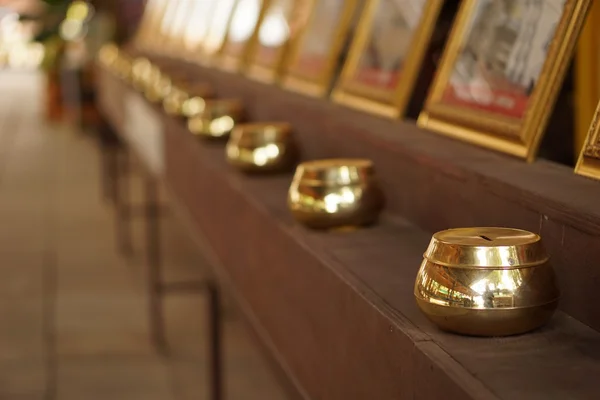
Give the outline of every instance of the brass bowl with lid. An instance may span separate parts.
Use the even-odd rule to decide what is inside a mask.
[[[327,159],[301,163],[297,168],[288,193],[288,206],[296,220],[309,227],[319,229],[327,229],[364,226],[375,222],[383,207],[384,201],[383,194],[376,179],[373,163],[367,159]]]
[[[145,90],[144,94],[149,101],[155,103],[159,103],[163,101],[169,94],[173,86],[171,78],[165,73],[160,72],[159,74],[154,74],[147,82],[145,86]]]
[[[112,68],[120,55],[120,49],[116,44],[112,43],[107,43],[101,47],[98,53],[98,60],[101,65],[107,68]]]
[[[513,228],[477,227],[445,230],[434,234],[426,251],[415,282],[414,293],[419,308],[430,320],[444,330],[462,334],[478,336],[504,336],[524,333],[536,329],[548,321],[558,305],[559,293],[555,275],[539,236],[530,232]]]
[[[292,126],[288,123],[268,122],[266,123],[254,123],[238,125],[233,129],[226,147],[226,155],[228,162],[232,165],[245,172],[278,172],[288,170],[294,166],[298,156],[298,152],[292,137]]]
[[[117,76],[127,82],[131,82],[132,78],[132,61],[128,55],[119,52],[119,55],[115,61],[113,65],[112,69]]]
[[[196,108],[194,113],[188,119],[188,128],[195,136],[211,139],[226,139],[237,124],[242,121],[244,108],[242,102],[237,99],[224,99],[204,100],[199,98],[195,98],[194,107]],[[191,107],[188,103],[187,106]]]
[[[149,68],[148,68],[141,74],[136,78],[139,82],[138,83],[138,90],[145,93],[147,91],[152,88],[155,83],[160,79],[163,74],[160,68],[155,64],[151,63]]]
[[[148,59],[144,57],[138,57],[133,60],[132,69],[132,84],[135,89],[139,91],[144,91],[147,85],[149,80],[151,80],[153,74],[156,75],[160,74],[160,70]]]
[[[194,107],[194,103],[201,104],[206,100],[214,97],[214,89],[208,84],[204,82],[181,80],[183,81],[173,81],[173,86],[169,94],[165,96],[163,103],[163,107],[166,113],[170,115],[188,118],[194,115],[203,109],[203,107]]]
[[[163,102],[176,86],[177,83],[183,84],[189,81],[189,75],[182,71],[177,70],[173,71],[167,71],[162,69],[157,65],[153,64],[152,68],[148,72],[144,81],[143,88],[144,86],[144,93],[147,99],[152,102],[157,103]]]

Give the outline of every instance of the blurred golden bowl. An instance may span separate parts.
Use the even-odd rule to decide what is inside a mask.
[[[188,96],[186,92],[177,88],[173,88],[163,101],[163,107],[165,111],[168,115],[177,116],[182,116],[182,107],[185,102],[188,98]]]
[[[117,76],[126,81],[131,83],[132,75],[131,77],[132,65],[132,60],[127,56],[121,53],[114,64],[114,70]]]
[[[288,206],[296,220],[309,227],[323,229],[346,227],[356,227],[370,224],[376,221],[384,203],[383,194],[375,178],[373,163],[366,159],[329,159],[301,163],[297,168],[288,195]]]
[[[226,154],[228,162],[245,172],[275,172],[289,170],[296,163],[298,152],[292,137],[291,125],[287,123],[255,123],[239,125],[234,128],[226,147]]]
[[[434,234],[426,252],[416,279],[414,293],[419,307],[430,320],[444,330],[462,334],[480,336],[503,336],[523,333],[540,327],[551,317],[558,304],[559,292],[554,273],[538,235],[518,229],[485,227],[451,229]]]
[[[139,91],[145,90],[146,84],[150,77],[154,72],[154,67],[150,60],[144,57],[139,57],[134,60],[132,66],[132,83],[135,89]]]
[[[101,65],[108,68],[112,67],[118,59],[120,51],[118,46],[113,43],[109,43],[101,47],[98,54],[98,59]]]
[[[148,100],[154,103],[159,103],[163,101],[171,92],[173,85],[171,79],[167,74],[161,73],[160,76],[155,76],[153,80],[149,82],[144,93]]]
[[[207,100],[196,98],[196,105],[199,111],[188,119],[188,129],[195,135],[201,137],[218,139],[223,138],[227,138],[237,123],[241,122],[243,115],[243,105],[241,101],[236,99],[229,99]]]
[[[182,85],[180,82],[176,82],[171,91],[165,98],[163,102],[163,107],[169,115],[185,117],[187,118],[196,114],[204,109],[204,101],[213,97],[214,95],[214,91],[210,85],[202,82],[190,82],[186,85]],[[196,99],[190,103],[191,99]]]

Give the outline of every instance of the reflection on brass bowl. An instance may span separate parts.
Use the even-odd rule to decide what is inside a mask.
[[[117,59],[114,64],[113,68],[117,76],[126,81],[129,82],[131,81],[131,77],[132,63],[131,59],[125,55],[121,54]]]
[[[229,163],[246,172],[275,172],[288,170],[293,167],[297,158],[297,150],[293,141],[291,125],[287,123],[257,123],[238,125],[232,132],[226,147],[226,155]]]
[[[173,87],[170,93],[165,98],[163,102],[163,107],[169,115],[185,117],[188,118],[200,112],[204,109],[204,101],[213,97],[214,96],[214,92],[211,86],[205,83],[199,82],[191,82],[184,86],[178,82]],[[196,100],[190,102],[191,98]]]
[[[173,85],[170,77],[164,73],[157,76],[153,77],[152,81],[149,81],[144,93],[148,100],[154,103],[158,103],[163,101],[170,93],[173,87]]]
[[[111,68],[117,60],[119,56],[120,51],[117,45],[110,43],[105,45],[99,50],[98,57],[100,64],[107,68]]]
[[[165,111],[168,115],[177,116],[182,116],[182,107],[185,102],[188,98],[188,96],[186,92],[177,88],[173,88],[163,101],[163,107]]]
[[[147,83],[151,78],[152,74],[156,74],[155,69],[151,61],[144,57],[138,57],[133,61],[132,68],[132,82],[133,86],[136,90],[141,91],[145,90]]]
[[[414,293],[419,307],[430,320],[445,330],[462,334],[480,336],[503,336],[524,333],[540,327],[551,317],[557,306],[559,295],[554,273],[538,235],[522,230],[506,228],[458,228],[435,233],[426,252],[416,279]]]
[[[383,206],[383,194],[375,178],[373,165],[370,160],[362,159],[329,159],[301,163],[297,168],[288,195],[288,205],[295,219],[309,227],[320,229],[326,229],[344,227],[356,227],[370,224],[375,222]]]
[[[162,76],[162,72],[160,68],[156,65],[152,64],[151,68],[149,69],[147,74],[143,77],[144,90],[152,86],[157,82],[159,81]]]
[[[223,139],[227,138],[236,124],[240,122],[243,116],[243,106],[241,100],[233,99],[204,100],[196,98],[197,113],[193,114],[188,120],[188,129],[195,135],[206,138]]]

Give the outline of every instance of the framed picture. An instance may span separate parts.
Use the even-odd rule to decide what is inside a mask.
[[[284,66],[286,75],[283,82],[284,88],[320,97],[325,95],[329,92],[330,84],[337,67],[340,56],[349,34],[356,11],[361,0],[331,0],[327,1],[307,0],[304,4],[305,25],[297,40],[290,44],[289,64]]]
[[[191,9],[189,10],[189,14],[183,33],[184,57],[191,60],[198,58],[200,55],[200,49],[208,33],[210,19],[214,10],[214,5],[217,0],[205,0],[199,1],[191,2]]]
[[[265,10],[269,8],[271,0],[238,0],[234,7],[233,12],[226,37],[220,55],[220,61],[219,66],[224,69],[231,71],[239,71],[243,69],[247,66],[249,55],[253,53],[256,43],[258,29],[264,16]]]
[[[155,42],[158,38],[157,33],[158,33],[163,14],[168,3],[164,0],[149,0],[145,5],[144,10],[140,24],[134,40],[137,47],[150,50],[153,42]]]
[[[145,6],[141,24],[135,39],[135,42],[142,50],[157,53],[160,49],[160,44],[166,41],[166,36],[167,32],[166,27],[166,20],[170,18],[172,14],[173,8],[176,2],[170,2],[167,0],[149,0]]]
[[[178,15],[181,4],[184,0],[169,0],[166,5],[163,13],[159,28],[161,39],[157,46],[163,53],[165,48],[168,48],[169,43],[173,40],[173,31],[176,30],[175,23],[178,22]]]
[[[532,161],[535,156],[586,14],[590,0],[466,0],[462,4],[424,108],[418,119],[419,126],[456,138]]]
[[[575,59],[574,92],[575,136],[575,140],[574,144],[575,156],[579,157],[587,138],[591,121],[592,121],[597,103],[600,99],[600,54],[598,50],[600,46],[600,2],[592,2],[584,25],[580,34],[576,50]]]
[[[272,0],[266,9],[261,23],[258,29],[256,45],[250,56],[248,74],[251,77],[271,83],[278,79],[281,74],[285,57],[290,43],[297,38],[299,32],[305,24],[308,0]]]
[[[349,55],[333,93],[333,100],[347,105],[390,117],[398,117],[403,113],[408,102],[430,39],[434,30],[435,22],[443,4],[443,0],[367,0],[357,31],[352,42]]]
[[[204,0],[200,2],[192,2],[184,0],[178,0],[178,4],[173,14],[170,26],[168,28],[169,41],[165,49],[169,55],[180,56],[182,51],[184,48],[186,29],[193,11],[197,3],[208,3]]]
[[[589,128],[587,136],[574,171],[578,174],[597,179],[600,179],[600,104],[599,102],[594,114],[591,125]]]
[[[207,33],[202,45],[200,59],[204,64],[208,64],[215,60],[218,60],[224,48],[234,10],[238,0],[216,0],[209,23]]]

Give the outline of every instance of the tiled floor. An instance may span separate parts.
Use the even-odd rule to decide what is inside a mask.
[[[0,399],[31,400],[40,399],[81,400],[145,400],[206,399],[206,375],[202,315],[205,306],[202,296],[192,294],[171,295],[166,302],[168,336],[171,349],[169,356],[159,356],[149,343],[140,224],[134,224],[134,256],[127,260],[117,253],[114,238],[113,215],[109,206],[102,201],[99,192],[98,151],[92,136],[65,127],[44,122],[42,108],[42,78],[31,74],[0,73],[0,267],[3,275],[0,281]],[[235,312],[227,309],[225,328],[227,398],[235,400],[284,399],[282,391],[236,317]],[[163,230],[167,280],[202,275],[202,259],[179,224],[167,215]]]

